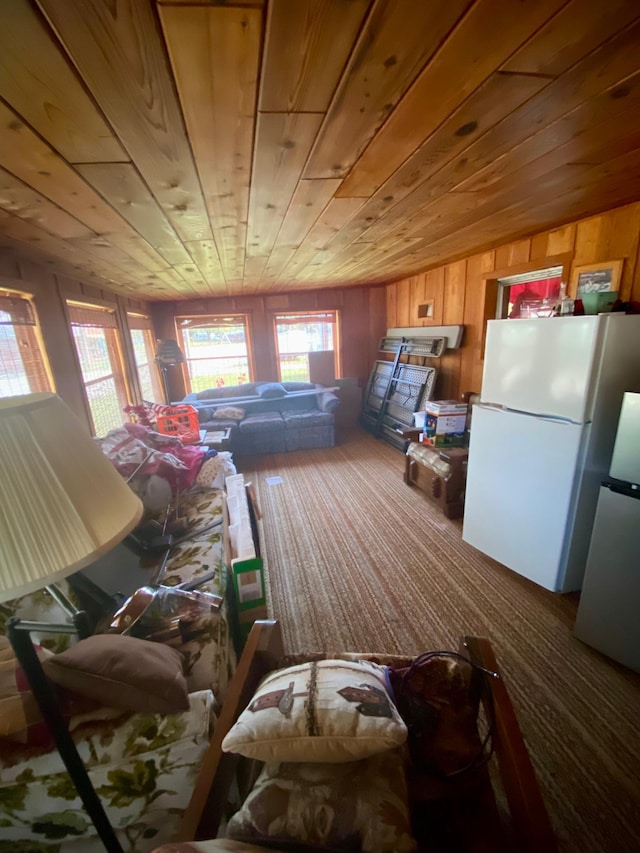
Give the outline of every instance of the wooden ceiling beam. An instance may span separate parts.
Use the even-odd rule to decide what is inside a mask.
[[[343,191],[345,195],[370,197],[421,144],[456,109],[530,37],[560,9],[567,0],[538,0],[534,3],[515,4],[509,0],[476,0],[429,62],[345,180]]]
[[[373,0],[296,0],[295,4],[286,0],[271,0],[267,7],[266,44],[259,107],[262,112],[302,112],[325,113],[329,105],[366,15]]]
[[[263,17],[259,10],[215,7],[176,7],[162,6],[160,17],[195,158],[214,237],[225,277],[230,280],[243,280],[253,141]]]
[[[107,4],[97,0],[65,0],[64,5],[55,0],[36,0],[90,91],[176,231],[185,241],[211,238],[210,225],[165,52],[151,5],[145,2]]]
[[[407,90],[469,5],[472,0],[452,0],[445,4],[435,0],[423,0],[418,4],[410,0],[376,0],[359,38],[335,95],[304,174],[305,178],[345,177],[362,152],[384,124]],[[349,196],[370,196],[370,192],[359,189],[344,193]]]
[[[28,0],[2,0],[2,15],[11,25],[0,25],[0,96],[57,151],[70,163],[123,161],[129,158],[111,128],[99,111],[64,54],[52,38],[48,26]]]

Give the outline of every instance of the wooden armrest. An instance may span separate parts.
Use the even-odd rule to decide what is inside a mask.
[[[512,704],[500,672],[494,652],[488,639],[465,635],[463,645],[471,661],[495,673],[496,677],[487,676],[489,696],[485,690],[482,700],[487,716],[494,721],[493,741],[503,786],[520,850],[530,853],[554,853],[558,847],[553,830]]]
[[[184,814],[176,841],[191,841],[216,837],[225,806],[228,799],[238,756],[223,752],[221,748],[222,741],[250,700],[262,676],[272,669],[278,659],[282,657],[283,650],[280,626],[273,620],[259,620],[253,624],[236,669],[227,689],[226,697],[199,772],[191,799]]]

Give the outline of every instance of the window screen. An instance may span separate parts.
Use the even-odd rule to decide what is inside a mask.
[[[184,352],[188,386],[190,391],[201,391],[209,388],[240,384],[251,381],[252,375],[247,323],[247,318],[242,315],[220,316],[180,317],[176,318],[181,348]]]
[[[339,375],[335,355],[338,351],[337,332],[337,312],[314,312],[279,314],[275,316],[275,332],[280,381],[309,381],[309,352],[333,351],[334,355],[334,375]]]
[[[0,293],[0,396],[4,397],[52,390],[39,331],[36,314],[31,300],[16,294]]]
[[[125,418],[122,410],[128,404],[126,382],[122,362],[115,315],[114,311],[80,303],[68,302],[68,313],[85,389],[93,423],[94,433],[99,436],[103,436],[110,430],[121,426]]]
[[[165,403],[162,387],[158,377],[158,372],[155,362],[156,343],[152,328],[151,319],[147,316],[138,314],[128,313],[127,316],[134,354],[143,400],[159,403]]]

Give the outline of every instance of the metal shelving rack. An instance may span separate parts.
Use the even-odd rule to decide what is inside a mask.
[[[382,338],[379,345],[380,352],[394,352],[394,361],[378,360],[374,362],[363,400],[360,422],[364,428],[400,449],[404,448],[405,441],[398,431],[413,427],[413,413],[422,410],[427,400],[432,398],[437,373],[436,368],[407,362],[409,357],[439,358],[446,348],[446,338],[424,337],[413,338]]]

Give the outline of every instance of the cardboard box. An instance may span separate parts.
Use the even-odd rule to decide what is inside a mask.
[[[268,618],[263,560],[255,554],[256,550],[248,515],[244,517],[244,509],[248,509],[248,489],[242,475],[235,475],[226,480],[227,488],[237,485],[234,480],[241,479],[241,488],[231,490],[236,493],[223,495],[222,505],[224,528],[224,562],[228,575],[228,586],[231,626],[236,651],[240,652],[249,633],[251,626],[256,619]],[[246,544],[253,547],[245,549],[253,555],[243,557],[233,556],[230,516],[230,500],[238,519],[237,524],[244,529],[235,532],[235,542],[244,552]],[[240,497],[246,506],[240,506]],[[247,537],[252,538],[249,543]]]
[[[423,437],[423,442],[434,447],[449,447],[462,446],[464,442],[468,404],[452,400],[444,400],[442,401],[428,401],[425,406],[425,417]]]

